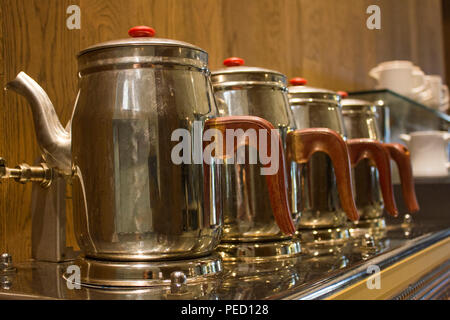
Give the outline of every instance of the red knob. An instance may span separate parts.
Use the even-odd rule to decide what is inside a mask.
[[[152,37],[154,36],[156,32],[153,28],[146,26],[138,26],[131,28],[128,32],[129,36],[134,37]]]
[[[307,80],[303,78],[299,77],[295,77],[290,80],[290,84],[296,86],[300,86],[305,85],[307,84]]]
[[[223,62],[224,65],[228,67],[236,66],[240,66],[244,65],[244,60],[240,58],[236,57],[232,57],[225,59]]]
[[[348,97],[348,93],[344,91],[338,91],[337,94],[341,96],[342,99],[344,99]]]

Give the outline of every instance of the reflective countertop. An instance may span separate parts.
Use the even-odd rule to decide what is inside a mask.
[[[30,262],[18,264],[16,272],[1,276],[0,299],[181,299],[234,300],[243,299],[247,300],[258,299],[323,299],[368,277],[367,268],[375,263],[382,270],[450,236],[450,223],[441,219],[437,221],[416,221],[387,226],[387,238],[379,241],[371,241],[365,244],[355,240],[325,255],[303,254],[293,258],[251,263],[224,263],[224,271],[222,276],[204,282],[189,284],[187,292],[173,294],[169,287],[133,289],[121,289],[82,287],[78,289],[69,289],[62,275],[71,263],[60,263]]]

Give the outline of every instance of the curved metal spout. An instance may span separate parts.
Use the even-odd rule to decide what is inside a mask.
[[[6,85],[6,89],[15,91],[25,97],[28,101],[31,107],[37,139],[45,160],[50,166],[55,167],[67,174],[71,174],[71,134],[64,129],[60,122],[54,109],[53,105],[48,96],[45,92],[33,79],[23,72],[20,72],[15,79]]]

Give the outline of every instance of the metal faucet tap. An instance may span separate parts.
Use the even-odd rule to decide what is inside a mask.
[[[24,184],[28,182],[39,182],[43,188],[47,188],[51,185],[53,178],[53,169],[49,168],[47,164],[43,163],[37,166],[31,166],[27,164],[21,164],[14,168],[8,168],[5,159],[0,158],[0,179],[13,179],[18,182]]]

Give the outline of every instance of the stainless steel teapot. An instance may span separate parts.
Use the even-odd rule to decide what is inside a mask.
[[[50,99],[41,87],[22,71],[6,88],[16,91],[27,99],[32,109],[36,135],[47,165],[38,168],[6,169],[2,177],[29,176],[30,169],[34,174],[32,181],[46,181],[49,170],[73,177],[74,224],[77,241],[85,256],[98,259],[128,261],[148,261],[198,257],[211,253],[222,237],[222,203],[220,170],[216,164],[205,165],[201,158],[203,129],[207,121],[218,116],[209,76],[208,55],[205,51],[188,43],[166,39],[152,38],[155,32],[152,28],[140,26],[129,30],[131,38],[97,44],[78,53],[79,89],[72,117],[66,131],[59,121]],[[279,210],[275,214],[281,230],[289,234],[295,231],[287,212]],[[176,146],[185,133],[189,149],[178,152],[183,161],[174,161]],[[254,117],[246,117],[243,124],[266,128],[264,120]],[[236,116],[217,120],[224,127],[231,123],[234,128],[241,122]],[[283,195],[276,190],[268,196],[283,200]],[[278,174],[267,177],[268,181],[279,181]]]
[[[300,229],[313,229],[341,227],[346,224],[347,218],[344,211],[340,205],[339,198],[339,194],[336,183],[334,167],[328,155],[323,153],[318,153],[313,155],[309,162],[302,165],[295,173],[298,179],[304,187],[300,193],[299,204],[301,207],[302,214],[299,225]],[[342,118],[340,116],[339,96],[334,92],[328,90],[306,86],[307,82],[302,78],[292,78],[288,90],[289,103],[297,128],[302,129],[317,127],[326,127],[335,131],[346,141],[346,137],[343,128]]]
[[[241,58],[233,57],[223,61],[226,68],[213,71],[211,77],[213,88],[220,115],[242,116],[249,115],[264,118],[279,130],[286,159],[282,159],[288,169],[286,174],[287,180],[286,190],[289,200],[289,209],[297,228],[303,214],[299,202],[301,190],[305,187],[297,177],[296,173],[298,164],[307,163],[311,156],[319,151],[329,154],[334,164],[338,168],[336,174],[342,205],[351,220],[356,220],[358,216],[354,203],[351,185],[349,160],[345,144],[341,137],[332,130],[325,128],[310,128],[298,131],[289,108],[286,90],[286,77],[277,71],[261,68],[243,66],[244,62]],[[270,188],[263,176],[259,175],[260,165],[242,164],[244,165],[226,164],[221,178],[224,198],[224,236],[223,241],[230,242],[271,241],[286,238],[280,231],[273,218],[273,208],[270,204],[268,195]]]
[[[370,225],[370,221],[374,221],[373,225],[382,226],[383,222],[380,223],[386,199],[382,199],[378,188],[379,174],[369,161],[363,161],[354,168],[354,181],[356,189],[356,202],[361,215],[361,221],[360,225]],[[349,138],[363,138],[383,142],[378,125],[376,109],[373,103],[363,100],[346,98],[342,100],[342,114],[346,131]],[[416,198],[410,156],[408,149],[403,145],[395,143],[381,143],[391,158],[398,166],[402,188],[403,199],[409,212],[412,213],[419,210],[419,206]],[[393,213],[387,208],[387,212]]]

